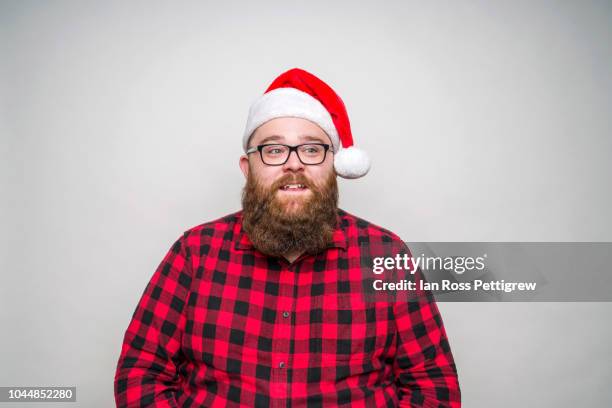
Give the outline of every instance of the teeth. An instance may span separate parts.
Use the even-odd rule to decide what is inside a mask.
[[[286,190],[289,189],[300,189],[305,188],[305,186],[301,184],[290,184],[282,187],[282,189]]]

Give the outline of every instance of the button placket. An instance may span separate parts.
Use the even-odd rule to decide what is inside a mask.
[[[275,324],[275,329],[272,366],[272,379],[274,383],[274,388],[280,401],[287,397],[288,389],[288,376],[287,370],[290,360],[290,345],[293,334],[292,329],[291,318],[294,300],[295,272],[293,266],[280,263],[283,265],[279,275],[279,285],[278,298],[276,306],[277,314],[277,318]]]

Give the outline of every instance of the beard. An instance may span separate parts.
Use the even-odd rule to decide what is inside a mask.
[[[287,254],[301,253],[316,254],[327,248],[332,242],[332,235],[337,223],[338,206],[338,188],[335,174],[332,173],[320,188],[313,183],[302,174],[286,174],[267,188],[261,185],[254,177],[250,170],[242,196],[243,218],[243,227],[252,243],[260,252],[272,256],[281,257]],[[279,197],[278,192],[282,186],[289,184],[301,184],[307,187],[311,194],[304,198],[301,194],[294,198],[292,193]]]

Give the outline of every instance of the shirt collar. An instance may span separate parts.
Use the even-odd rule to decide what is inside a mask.
[[[332,234],[332,241],[327,248],[337,248],[341,249],[346,250],[347,246],[347,237],[346,233],[342,227],[342,220],[339,214],[337,220],[336,226]],[[242,227],[242,211],[238,215],[238,238],[235,242],[235,249],[242,250],[251,250],[256,249],[250,240],[247,234]]]

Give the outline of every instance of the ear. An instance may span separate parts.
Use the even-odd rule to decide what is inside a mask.
[[[239,160],[239,166],[245,178],[248,178],[249,170],[249,160],[247,155],[242,155]]]

